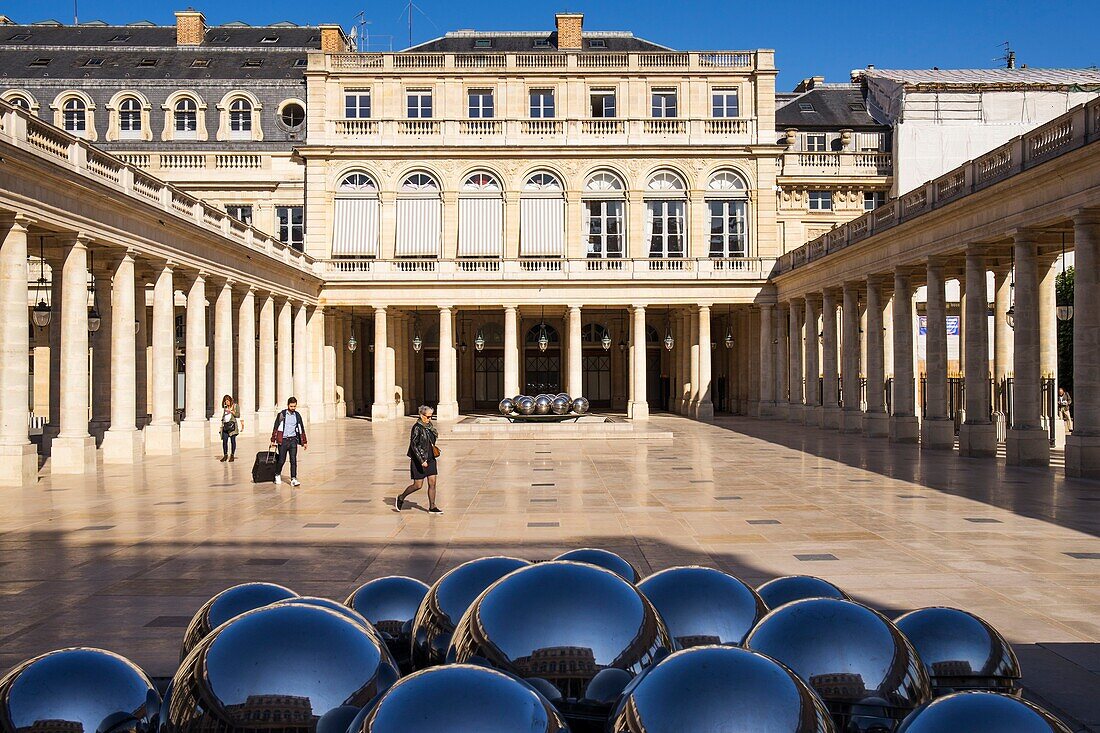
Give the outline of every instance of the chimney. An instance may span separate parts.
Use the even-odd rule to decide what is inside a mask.
[[[1016,56],[1015,52],[1010,50],[1007,54],[1006,63],[1008,69],[1016,69]]]
[[[351,42],[338,24],[322,24],[319,26],[320,32],[320,50],[325,53],[346,53],[354,50]]]
[[[804,92],[809,91],[824,83],[826,77],[822,76],[816,76],[804,79],[795,87],[794,92]]]
[[[559,50],[583,50],[583,45],[582,41],[583,13],[560,13],[555,16],[557,29],[557,46]]]
[[[205,19],[202,13],[191,8],[186,9],[188,10],[176,12],[177,46],[196,46],[203,44],[206,28]]]

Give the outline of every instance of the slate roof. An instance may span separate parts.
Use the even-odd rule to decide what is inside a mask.
[[[820,85],[801,94],[777,95],[776,124],[777,129],[795,128],[806,129],[819,129],[866,128],[887,129],[875,121],[868,111],[860,87],[852,84]],[[812,111],[804,110],[803,105],[811,105]]]
[[[0,50],[29,46],[108,47],[126,48],[154,46],[176,48],[176,26],[129,25],[125,26],[77,25],[13,25],[0,25]],[[253,47],[268,49],[320,49],[320,29],[313,26],[233,26],[212,26],[207,28],[204,43],[197,48],[230,48]],[[262,43],[262,38],[276,38],[274,42]],[[22,35],[30,35],[28,40],[19,40]]]
[[[981,85],[1003,86],[1022,85],[1048,86],[1100,85],[1100,69],[1095,68],[1075,69],[1049,68],[998,68],[994,69],[934,69],[912,70],[867,69],[853,71],[853,75],[882,78],[909,86],[952,86],[971,87]]]
[[[484,53],[501,52],[535,53],[540,52],[557,52],[557,31],[484,32],[464,30],[449,32],[443,36],[406,48],[405,52],[438,52],[453,53],[476,52]],[[582,36],[584,51],[611,52],[659,52],[673,50],[667,47],[635,36],[628,32],[584,32]],[[489,47],[477,45],[478,40],[489,40]]]

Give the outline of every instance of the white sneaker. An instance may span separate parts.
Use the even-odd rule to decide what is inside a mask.
[[[300,482],[295,478],[292,478],[290,482],[291,486],[295,487],[300,486]]]
[[[281,484],[282,480],[281,475],[277,474],[274,478],[274,483],[277,484]]]

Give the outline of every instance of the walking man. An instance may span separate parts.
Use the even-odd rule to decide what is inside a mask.
[[[274,484],[282,484],[281,471],[289,454],[291,473],[291,485],[296,488],[300,483],[297,478],[297,449],[300,444],[303,450],[307,449],[307,435],[302,415],[296,411],[297,402],[295,397],[290,397],[286,408],[279,413],[274,423],[271,442],[278,447],[278,456]]]
[[[1063,422],[1067,433],[1072,433],[1073,429],[1072,414],[1071,408],[1072,402],[1072,398],[1068,391],[1061,387],[1058,388],[1058,408],[1059,416]]]

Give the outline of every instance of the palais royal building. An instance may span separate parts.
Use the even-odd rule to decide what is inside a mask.
[[[588,397],[593,410],[640,420],[658,409],[707,421],[723,411],[886,435],[915,441],[918,418],[939,419],[940,379],[966,368],[983,380],[978,363],[1032,358],[1054,322],[1054,300],[1016,283],[1016,293],[1036,310],[1034,349],[1017,328],[1017,356],[960,340],[986,336],[985,278],[1025,260],[1037,292],[1052,293],[1056,257],[1078,245],[1094,233],[1095,178],[1066,210],[1050,214],[1022,252],[1010,225],[983,233],[980,260],[963,242],[912,261],[897,280],[902,255],[831,271],[827,255],[847,258],[860,238],[931,210],[964,185],[917,200],[896,185],[900,130],[910,151],[922,118],[967,135],[1024,95],[1028,125],[1004,125],[978,149],[943,143],[943,155],[912,155],[932,179],[1084,104],[1093,115],[1095,70],[860,71],[844,84],[809,77],[790,92],[776,91],[776,53],[767,49],[678,51],[624,32],[587,32],[581,14],[558,14],[550,31],[453,32],[397,53],[358,52],[338,25],[208,26],[200,11],[177,12],[175,26],[20,23],[0,16],[1,218],[4,241],[4,412],[0,480],[27,484],[41,452],[61,474],[94,470],[95,461],[122,462],[209,445],[218,428],[210,423],[223,393],[238,396],[248,432],[262,432],[291,393],[314,422],[353,414],[389,421],[430,403],[442,421],[494,409],[503,396],[561,392]],[[958,317],[972,307],[965,335],[915,348],[917,318]],[[960,449],[985,452],[988,429],[960,432]],[[991,405],[974,404],[964,419],[994,425]],[[914,382],[928,371],[929,397],[916,400]],[[910,388],[867,389],[903,375]],[[984,280],[961,299],[966,275]],[[1078,404],[1091,393],[1078,372]],[[972,119],[974,94],[985,102]]]

